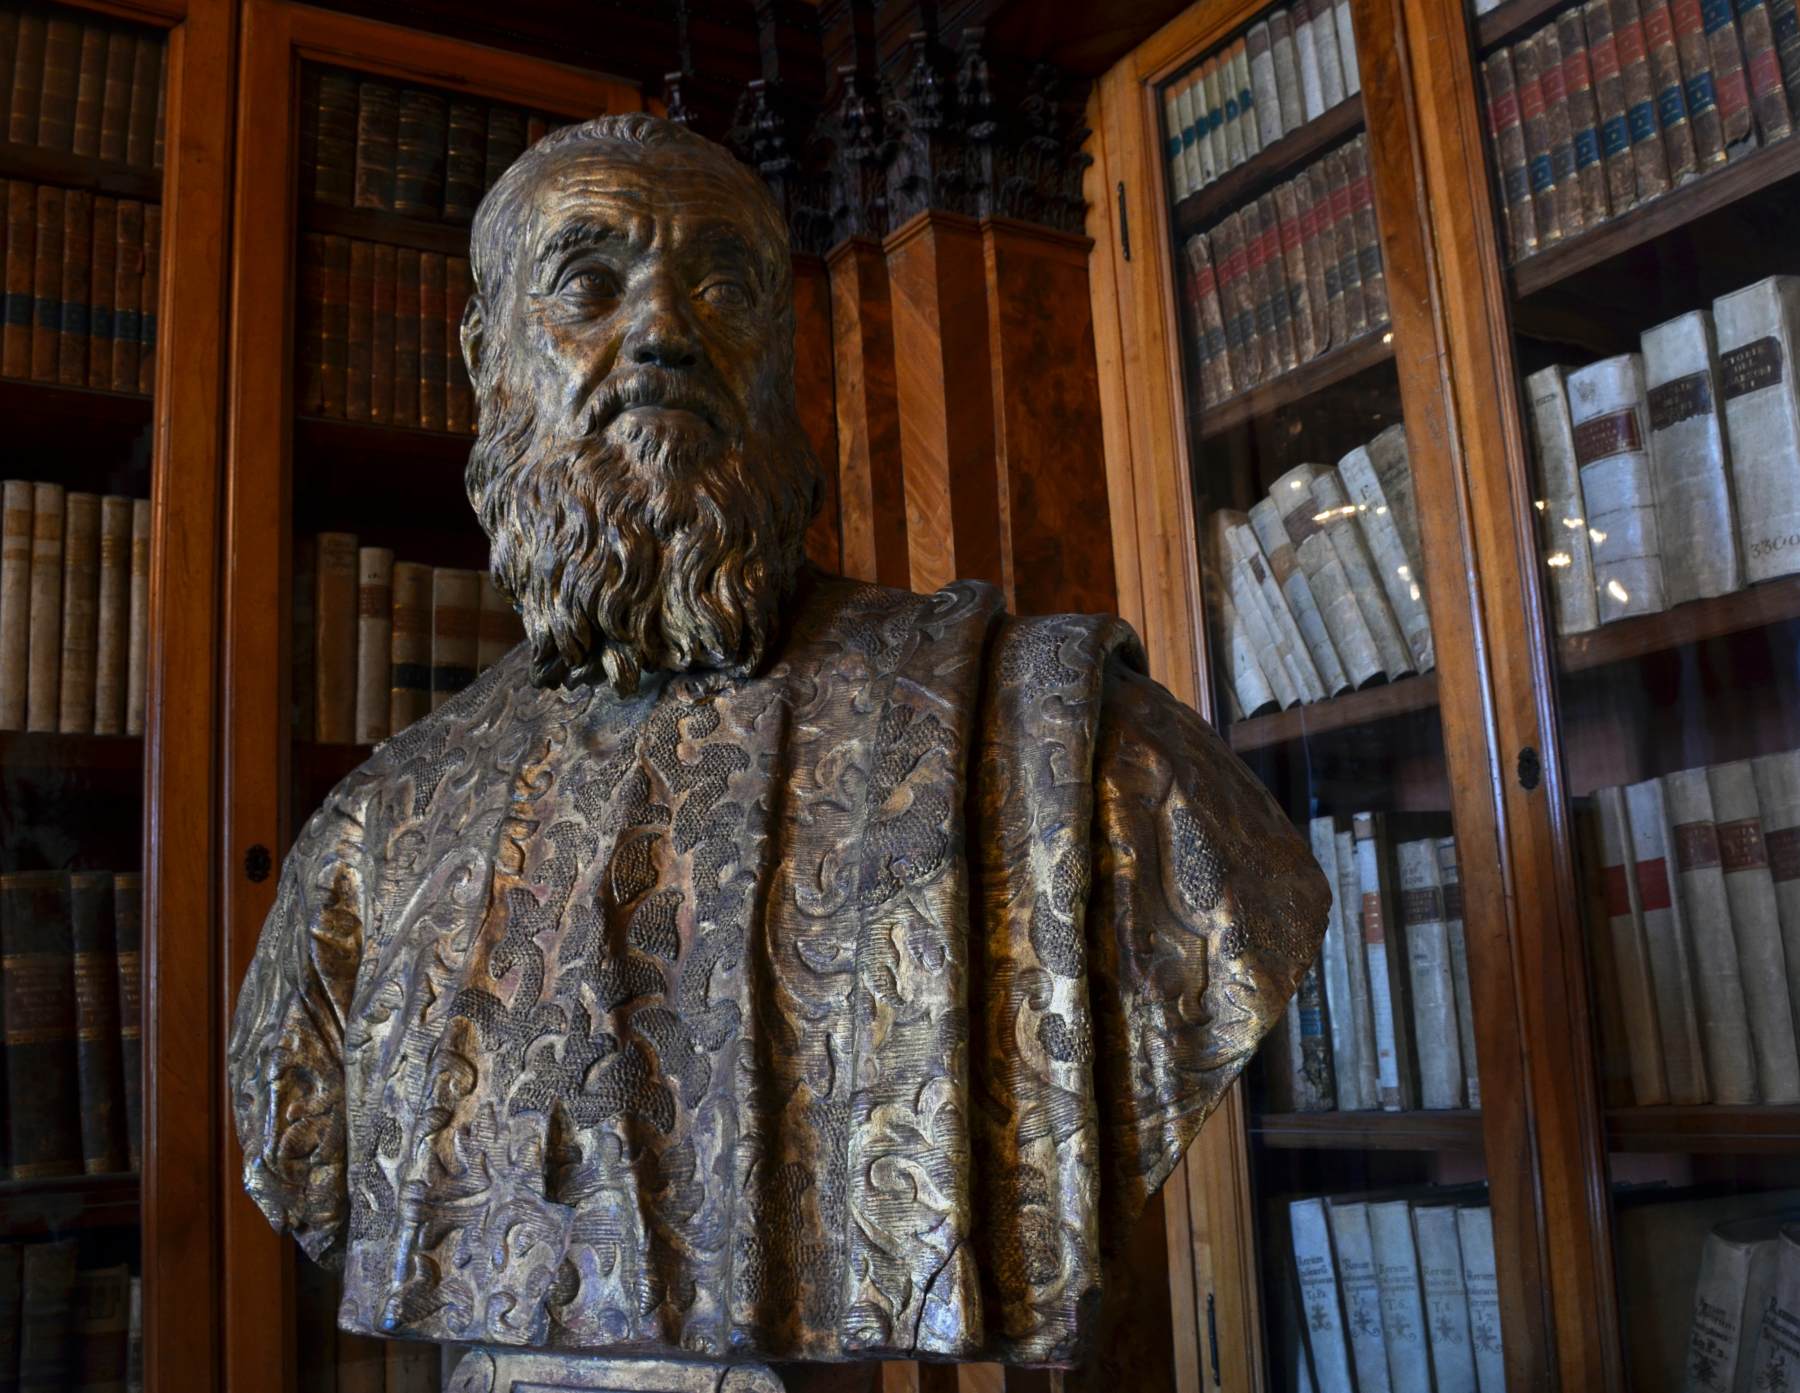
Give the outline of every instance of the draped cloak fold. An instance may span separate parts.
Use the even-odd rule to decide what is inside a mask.
[[[1111,1254],[1280,1011],[1319,944],[1330,893],[1299,834],[1207,725],[1144,675],[1135,637],[1112,618],[1010,618],[989,586],[960,583],[928,597],[820,577],[806,582],[788,637],[760,675],[653,678],[637,696],[532,687],[523,648],[377,752],[333,791],[294,844],[238,1002],[230,1050],[231,1092],[249,1194],[315,1258],[344,1268],[341,1326],[366,1333],[566,1350],[823,1360],[921,1356],[1066,1366],[1084,1350]]]

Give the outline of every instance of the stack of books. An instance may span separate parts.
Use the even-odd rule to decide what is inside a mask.
[[[0,375],[34,381],[148,394],[154,381],[161,225],[160,205],[15,180],[0,180],[5,206],[3,304],[0,315]]]
[[[1800,750],[1677,772],[1595,792],[1606,925],[1595,956],[1612,970],[1597,972],[1602,992],[1612,994],[1600,1016],[1618,1022],[1624,1036],[1608,1052],[1624,1054],[1636,1104],[1800,1103],[1796,1026],[1800,1019]]]
[[[1361,90],[1349,0],[1298,0],[1294,5],[1275,9],[1164,88],[1166,147],[1171,189],[1177,201],[1202,188]]]
[[[44,148],[150,169],[162,168],[166,45],[160,33],[76,18],[71,10],[18,9],[9,5],[0,9],[0,135],[11,144]]]
[[[0,730],[140,735],[144,732],[150,509],[147,500],[69,491],[60,484],[9,480],[0,485],[0,709]]]
[[[1360,135],[1275,188],[1251,200],[1184,244],[1184,311],[1198,363],[1198,389],[1202,406],[1215,406],[1386,325],[1389,319],[1385,280],[1367,167],[1366,138]]]
[[[141,988],[142,876],[137,872],[38,870],[0,873],[0,991],[10,1008],[4,1044],[4,1171],[14,1181],[139,1171],[142,1128]]]
[[[1547,367],[1527,379],[1543,494],[1539,505],[1558,632],[1582,633],[1619,618],[1655,613],[1691,600],[1715,597],[1761,581],[1800,572],[1800,395],[1795,386],[1793,353],[1800,336],[1800,276],[1774,276],[1722,296],[1707,310],[1695,310],[1644,332],[1640,350],[1576,368]]]
[[[346,70],[309,69],[302,100],[301,188],[320,204],[398,213],[412,218],[469,224],[482,196],[514,160],[551,128],[547,118],[512,107],[416,87],[401,87]]]
[[[1222,508],[1209,515],[1205,562],[1210,604],[1216,616],[1226,693],[1235,720],[1275,707],[1284,709],[1435,667],[1435,653],[1419,563],[1419,534],[1404,428],[1397,424],[1344,456],[1336,466],[1301,464],[1283,474],[1247,513]]]
[[[68,1390],[72,1393],[138,1393],[142,1388],[142,1282],[125,1262],[115,1260],[119,1245],[68,1239],[50,1242],[0,1244],[0,1387],[33,1390]]]
[[[1287,1205],[1293,1263],[1291,1287],[1282,1293],[1281,1321],[1290,1386],[1325,1393],[1417,1393],[1456,1389],[1477,1393],[1504,1393],[1505,1381],[1491,1213],[1480,1190],[1424,1189],[1409,1192],[1292,1199]]]
[[[1332,890],[1332,906],[1322,947],[1263,1052],[1268,1110],[1286,1112],[1479,1108],[1480,1093],[1456,843],[1442,833],[1447,816],[1357,813],[1342,830],[1329,815],[1311,820],[1311,846]]]
[[[1751,149],[1789,137],[1800,96],[1800,47],[1778,37],[1795,28],[1795,0],[1751,0],[1736,7],[1679,0],[1586,0],[1507,48],[1497,49],[1482,62],[1489,128],[1500,179],[1508,251],[1516,261],[1639,206]]]
[[[485,572],[396,561],[391,549],[360,545],[354,534],[333,532],[295,541],[293,661],[296,730],[322,743],[375,743],[401,731],[458,692],[524,638],[519,616]]]
[[[460,325],[472,288],[468,259],[338,236],[307,233],[302,237],[296,355],[296,409],[302,415],[466,433],[475,428],[472,394],[461,350]]]

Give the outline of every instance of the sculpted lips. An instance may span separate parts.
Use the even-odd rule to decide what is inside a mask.
[[[696,417],[715,430],[723,430],[722,421],[726,415],[713,395],[690,381],[684,381],[658,368],[646,367],[625,378],[603,384],[590,409],[591,428],[596,432],[605,429],[616,418],[628,412],[684,412]]]

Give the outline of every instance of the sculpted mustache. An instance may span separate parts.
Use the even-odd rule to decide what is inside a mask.
[[[680,379],[660,368],[647,367],[621,380],[604,381],[582,410],[578,425],[582,438],[597,434],[626,409],[639,406],[658,406],[689,411],[700,416],[716,429],[722,429],[730,414],[719,396],[694,382]]]

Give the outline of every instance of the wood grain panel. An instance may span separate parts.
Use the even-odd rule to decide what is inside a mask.
[[[926,211],[893,232],[884,242],[891,297],[911,587],[920,591],[934,590],[957,579],[980,579],[1004,586],[986,283],[979,224],[958,215]]]
[[[837,479],[838,448],[834,385],[833,307],[828,269],[822,257],[798,254],[793,259],[795,319],[794,348],[794,387],[800,420],[819,463],[823,487],[822,501],[807,534],[807,555],[813,564],[830,573],[841,573],[842,557]]]
[[[1013,608],[1021,614],[1112,611],[1118,606],[1098,393],[1094,324],[1088,279],[1089,239],[1010,221],[986,220],[982,226],[991,356],[1003,573]]]
[[[858,237],[839,244],[827,257],[832,312],[838,488],[843,575],[904,589],[909,583],[905,498],[902,472],[891,309],[886,261],[878,242]]]

